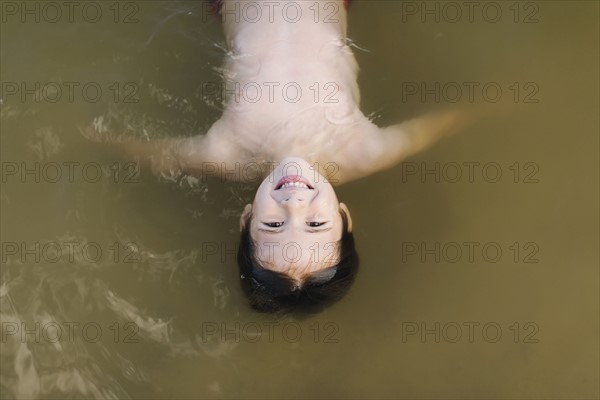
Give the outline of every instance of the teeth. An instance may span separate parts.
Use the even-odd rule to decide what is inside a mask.
[[[281,186],[281,189],[284,189],[290,187],[299,187],[308,189],[308,186],[305,184],[301,182],[287,182]]]

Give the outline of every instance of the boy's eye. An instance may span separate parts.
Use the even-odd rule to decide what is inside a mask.
[[[307,224],[311,227],[318,227],[323,225],[327,222],[310,222]]]
[[[283,222],[265,222],[267,223],[263,223],[267,226],[273,228],[281,227],[283,224]]]

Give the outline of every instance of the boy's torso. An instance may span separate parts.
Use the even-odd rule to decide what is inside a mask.
[[[364,117],[358,108],[359,92],[356,80],[358,69],[354,56],[346,43],[346,12],[343,1],[300,1],[290,2],[224,0],[221,12],[229,52],[223,70],[226,106],[222,119],[229,127],[227,135],[251,153],[271,158],[297,155],[309,158],[324,146],[330,147],[348,125],[364,121]]]

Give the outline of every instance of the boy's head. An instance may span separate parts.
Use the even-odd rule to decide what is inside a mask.
[[[340,298],[350,287],[358,268],[358,256],[355,250],[351,218],[346,206],[339,202],[331,184],[304,160],[300,158],[287,158],[275,168],[261,184],[257,192],[253,203],[246,206],[240,220],[242,234],[238,257],[242,286],[249,297],[251,305],[257,310],[269,312],[317,309]]]

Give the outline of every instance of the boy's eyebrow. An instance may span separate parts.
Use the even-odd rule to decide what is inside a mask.
[[[261,228],[259,228],[256,230],[270,234],[282,233],[282,230],[272,230]]]
[[[329,228],[321,229],[306,229],[305,231],[309,233],[317,233],[330,231],[332,228],[332,226],[327,227]]]
[[[329,227],[324,229],[305,229],[305,232],[310,233],[317,233],[326,232],[330,231],[333,227]],[[280,233],[283,231],[281,230],[273,230],[261,228],[257,228],[258,231],[264,232],[270,234],[275,234]]]

